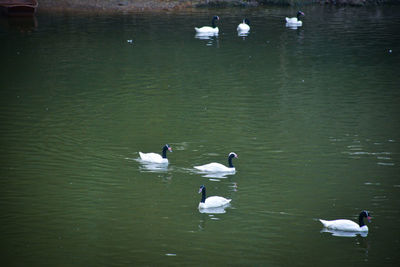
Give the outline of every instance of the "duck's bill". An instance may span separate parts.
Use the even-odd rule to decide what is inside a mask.
[[[172,152],[172,148],[170,147],[168,147],[168,149],[171,153]]]
[[[368,222],[371,222],[371,217],[369,215],[367,218]]]

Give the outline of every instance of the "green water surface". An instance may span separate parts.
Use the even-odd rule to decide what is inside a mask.
[[[339,8],[311,6],[304,8],[303,26],[297,29],[286,28],[284,18],[297,12],[295,8],[230,9],[117,15],[57,14],[38,13],[34,19],[21,21],[1,17],[0,38],[1,73],[0,78],[0,209],[1,256],[4,266],[157,266],[162,265],[199,266],[397,266],[400,262],[400,179],[399,174],[400,104],[400,11],[399,7]],[[355,220],[364,208],[372,213],[368,236],[343,237],[324,232],[318,218]],[[219,213],[201,213],[197,208],[200,198],[198,187],[206,184],[208,194],[232,198],[231,205]],[[234,161],[237,172],[233,175],[207,175],[195,172],[193,166],[216,161],[227,165],[227,156],[232,150],[239,155]],[[172,146],[168,167],[155,168],[138,161],[139,151],[159,153],[166,142]],[[220,15],[219,35],[206,38],[195,36],[194,27],[208,25],[214,14]],[[251,29],[249,35],[237,36],[236,27],[245,17],[249,18]]]

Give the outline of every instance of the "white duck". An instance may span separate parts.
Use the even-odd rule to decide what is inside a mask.
[[[366,232],[368,231],[368,227],[364,224],[364,217],[366,217],[369,223],[371,219],[369,212],[364,210],[359,215],[359,222],[358,224],[350,220],[345,219],[331,220],[329,221],[320,219],[319,221],[322,223],[325,228],[335,230],[351,232]]]
[[[236,153],[232,152],[228,155],[228,167],[222,164],[214,162],[207,164],[198,166],[194,166],[194,168],[203,172],[209,172],[213,173],[222,172],[235,172],[235,168],[232,163],[232,159],[238,157]]]
[[[246,18],[245,18],[242,23],[239,24],[237,28],[237,31],[242,33],[247,32],[250,30],[250,25],[249,27],[250,21]]]
[[[215,34],[219,32],[218,26],[217,28],[215,25],[215,21],[218,20],[219,20],[219,18],[218,16],[214,16],[212,20],[212,27],[208,26],[204,26],[200,28],[195,27],[195,31],[199,34]]]
[[[145,153],[139,152],[139,153],[141,160],[148,162],[155,163],[160,163],[158,164],[164,163],[168,163],[167,155],[166,154],[167,150],[171,152],[172,152],[172,148],[167,144],[163,147],[162,152],[162,156],[156,153]]]
[[[297,17],[291,17],[293,18],[286,17],[286,22],[288,26],[302,26],[302,21],[300,20],[300,16],[305,16],[305,15],[302,11],[298,11],[297,13]]]
[[[202,193],[202,197],[198,207],[200,209],[210,209],[224,206],[228,205],[231,201],[231,199],[227,199],[223,197],[219,196],[213,196],[206,198],[206,187],[203,185],[201,185],[199,191],[199,193]]]

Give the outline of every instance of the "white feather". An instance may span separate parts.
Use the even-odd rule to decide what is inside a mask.
[[[248,32],[250,30],[250,26],[243,21],[243,22],[238,25],[237,30],[237,31],[242,32]]]
[[[198,33],[208,33],[212,34],[220,32],[219,31],[218,27],[213,28],[213,27],[208,26],[204,26],[200,28],[195,27],[195,31]]]
[[[224,172],[228,172],[232,173],[236,171],[235,168],[236,167],[228,167],[222,164],[214,162],[198,166],[194,166],[194,168],[200,171],[205,172],[213,173]],[[228,154],[228,160],[232,160],[233,157],[237,158],[237,157],[236,153],[232,152]]]
[[[145,153],[139,152],[140,157],[143,161],[155,163],[168,163],[168,159],[166,158],[162,158],[162,156],[156,153],[151,153],[153,152],[147,153]]]
[[[288,25],[295,26],[302,26],[302,21],[297,19],[297,17],[294,17],[290,18],[286,17],[286,21]]]
[[[215,21],[218,20],[219,20],[219,18],[218,16],[214,16],[212,20],[212,27],[210,26],[205,26],[198,28],[199,27],[195,27],[195,31],[199,34],[217,34],[219,31],[218,27],[215,26]]]
[[[168,163],[168,160],[166,156],[166,152],[168,151],[172,152],[172,148],[167,144],[163,147],[162,154],[163,152],[163,156],[162,156],[159,154],[151,152],[149,153],[145,153],[139,152],[139,155],[142,161],[148,162],[151,163],[163,164]]]
[[[195,169],[205,172],[235,172],[235,167],[231,168],[227,167],[222,164],[214,162],[211,163],[199,166],[194,166]]]
[[[320,219],[319,221],[322,223],[325,228],[330,229],[344,231],[356,232],[363,231],[368,231],[368,227],[365,225],[361,227],[356,223],[350,220],[345,219],[331,220],[324,220]]]
[[[291,17],[293,18],[286,17],[286,24],[287,22],[286,26],[291,27],[298,26],[302,26],[302,21],[300,20],[299,19],[300,16],[304,16],[305,15],[302,11],[298,11],[297,16],[298,17]]]
[[[212,196],[207,198],[206,199],[204,203],[201,203],[200,201],[198,208],[201,209],[206,209],[219,207],[227,205],[231,202],[231,199],[227,199],[223,197],[217,196]]]

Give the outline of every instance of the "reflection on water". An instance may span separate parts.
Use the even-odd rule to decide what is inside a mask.
[[[197,33],[195,34],[195,38],[203,40],[210,40],[214,38],[216,39],[218,37],[218,33],[206,32],[202,33]]]
[[[209,178],[215,178],[219,179],[228,178],[228,176],[231,176],[235,174],[237,172],[217,172],[213,173],[207,172],[203,172],[195,170],[194,169],[194,173],[196,173],[202,176],[202,177]]]
[[[146,161],[144,161],[139,158],[135,159],[137,161],[140,163],[140,168],[139,166],[140,171],[151,172],[167,172],[168,170],[169,164],[167,163],[154,163]]]
[[[238,31],[238,35],[239,37],[243,37],[244,40],[246,36],[247,37],[250,33],[249,31]]]
[[[226,213],[225,209],[230,206],[229,205],[228,203],[228,205],[220,207],[208,208],[203,208],[199,209],[200,214],[201,213],[212,214],[221,214]]]
[[[344,237],[355,237],[358,235],[360,235],[362,237],[366,237],[368,236],[368,232],[355,232],[343,231],[330,229],[324,228],[319,232],[324,233],[330,233],[333,235],[331,236]]]
[[[206,44],[206,46],[211,46],[216,45],[218,48],[218,33],[196,33],[195,36],[195,38],[200,40],[204,40],[209,41]]]
[[[299,27],[303,27],[301,25],[297,25],[292,23],[286,23],[286,27],[294,30],[298,29]]]

